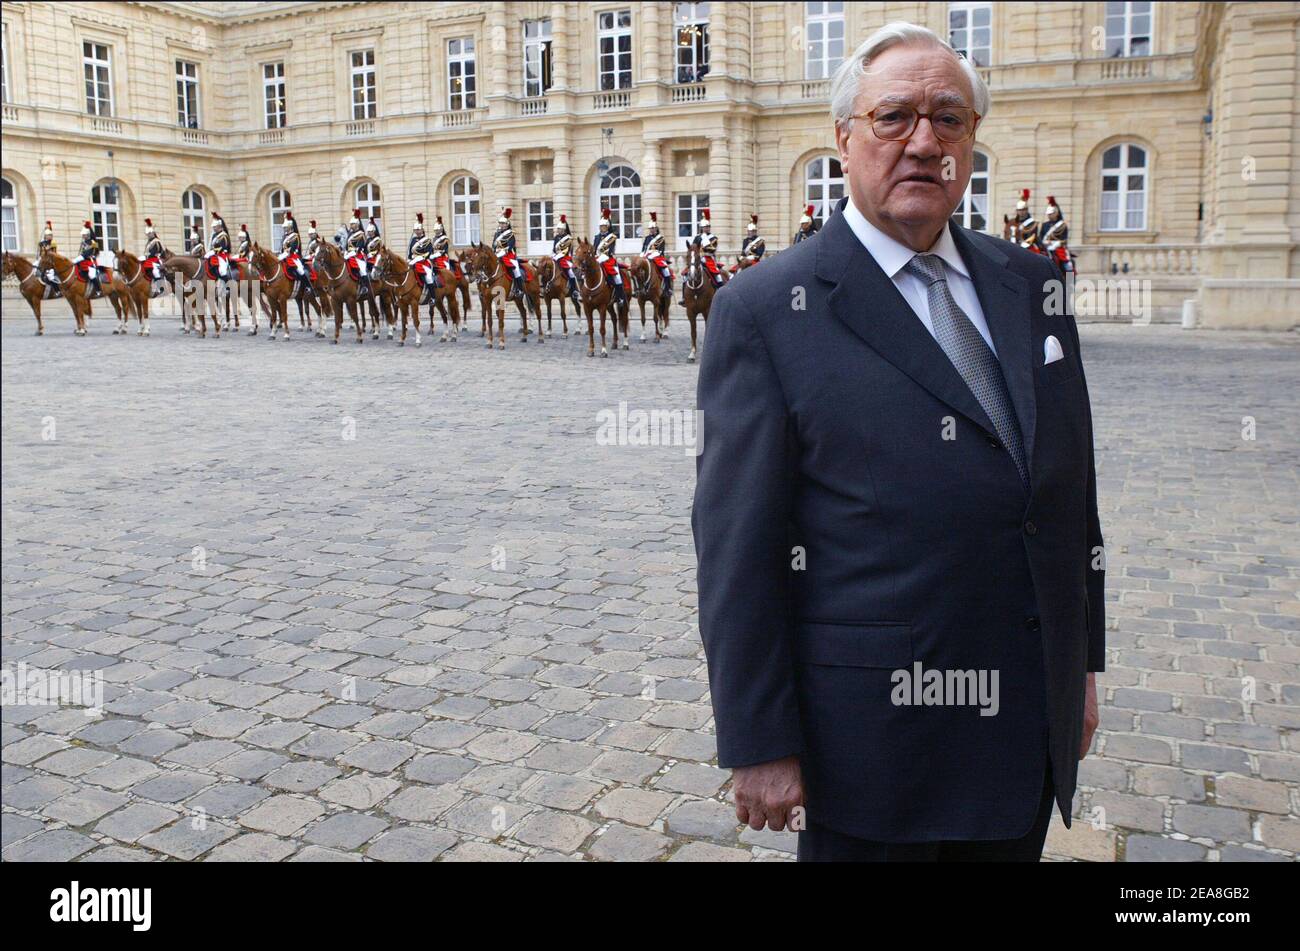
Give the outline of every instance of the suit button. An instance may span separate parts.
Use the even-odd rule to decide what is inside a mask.
[[[990,435],[986,437],[987,439],[988,445],[994,449],[1002,449],[1002,442],[995,436]]]
[[[1036,616],[1029,616],[1025,621],[1027,629],[1032,632],[1038,632],[1040,629],[1040,619]]]
[[[1024,526],[1024,530],[1026,534],[1033,536],[1037,534],[1038,529],[1035,523],[1031,521],[1027,521]]]

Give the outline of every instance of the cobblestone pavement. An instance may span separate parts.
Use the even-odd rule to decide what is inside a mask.
[[[152,338],[114,338],[101,318],[83,341],[59,309],[40,340],[27,320],[3,321],[3,654],[6,665],[104,674],[104,716],[72,706],[10,705],[3,710],[3,859],[8,860],[511,860],[568,858],[694,861],[791,859],[793,836],[738,830],[715,757],[706,677],[695,622],[694,554],[688,523],[695,459],[681,446],[598,446],[599,410],[689,410],[695,387],[684,320],[674,320],[671,340],[592,360],[572,338],[486,351],[477,336],[399,350],[393,343],[182,337],[174,319],[155,319]],[[1101,502],[1110,551],[1111,651],[1098,743],[1083,767],[1076,812],[1105,821],[1052,828],[1049,859],[1293,859],[1300,850],[1300,704],[1297,343],[1293,336],[1191,334],[1172,328],[1083,328],[1098,431]],[[1243,416],[1255,417],[1256,439],[1242,439]]]

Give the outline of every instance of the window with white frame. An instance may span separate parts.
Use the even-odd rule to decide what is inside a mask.
[[[199,90],[198,67],[196,63],[176,60],[177,122],[182,128],[197,129],[200,123],[199,112]]]
[[[676,229],[676,250],[685,250],[696,232],[702,210],[710,207],[708,193],[679,193],[676,197],[675,225]]]
[[[680,2],[674,4],[673,21],[676,74],[674,79],[679,85],[703,81],[709,70],[710,47],[709,40],[709,24],[710,2]]]
[[[835,206],[844,195],[844,180],[840,161],[836,158],[827,156],[812,159],[807,163],[805,178],[805,205],[813,205],[814,226],[819,229],[833,213]]]
[[[554,226],[554,204],[552,200],[529,200],[526,207],[527,221],[527,236],[530,254],[538,254],[549,250]]]
[[[1147,229],[1146,206],[1148,171],[1147,153],[1144,148],[1131,144],[1118,144],[1103,152],[1102,167],[1100,231],[1142,231]]]
[[[612,11],[598,13],[598,88],[603,91],[627,89],[632,85],[632,51],[631,9]]]
[[[844,2],[805,2],[805,79],[825,79],[831,76],[844,58],[845,35]]]
[[[954,222],[966,228],[977,231],[986,231],[988,224],[988,211],[990,190],[990,161],[987,153],[977,150],[973,154],[972,174],[966,190],[959,205],[952,216]]]
[[[477,91],[476,76],[475,41],[473,37],[464,37],[447,40],[448,110],[476,109]]]
[[[377,117],[377,93],[374,49],[351,51],[350,56],[350,68],[352,103],[352,120],[370,119]]]
[[[101,116],[111,116],[113,111],[111,72],[111,51],[109,45],[87,41],[83,41],[83,68],[87,114]]]
[[[1130,57],[1147,56],[1151,54],[1152,21],[1152,2],[1107,2],[1105,18],[1106,57]]]
[[[949,3],[948,16],[950,45],[976,66],[989,66],[991,61],[991,30],[992,4],[983,2]]]
[[[452,242],[459,247],[479,242],[481,238],[480,225],[480,190],[478,180],[471,176],[459,176],[452,182]]]
[[[361,182],[355,189],[355,206],[360,210],[363,227],[368,221],[370,217],[374,217],[377,222],[381,222],[381,194],[379,186],[372,182]]]
[[[91,193],[91,217],[93,229],[98,239],[102,251],[118,251],[121,247],[120,214],[121,216],[119,187],[113,182],[103,182],[93,187]]]
[[[600,210],[607,207],[610,211],[611,231],[617,235],[620,243],[616,247],[619,252],[638,250],[641,231],[641,182],[638,174],[631,166],[620,164],[611,167],[599,177],[595,208],[593,234],[598,230]]]
[[[9,77],[8,70],[9,60],[7,48],[7,35],[8,25],[3,23],[0,27],[0,102],[9,102]]]
[[[268,197],[268,208],[272,247],[280,252],[282,246],[284,234],[284,225],[286,218],[286,214],[292,211],[291,197],[288,191],[284,189],[274,189]]]
[[[192,231],[198,234],[201,241],[204,228],[206,205],[203,194],[196,189],[191,188],[182,193],[181,200],[183,229],[182,240],[183,247],[186,254],[191,251],[195,243],[191,236]]]
[[[552,84],[552,23],[550,19],[524,20],[523,27],[524,76],[524,97],[536,97],[544,95]]]
[[[265,63],[262,68],[264,104],[265,129],[283,129],[287,123],[287,111],[285,69],[284,62]]]
[[[14,184],[8,178],[0,178],[0,248],[7,252],[15,252],[19,251],[20,237],[16,191]]]

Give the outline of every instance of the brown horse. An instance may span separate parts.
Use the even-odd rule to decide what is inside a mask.
[[[357,334],[356,343],[361,344],[364,339],[362,320],[358,315],[359,284],[351,276],[342,253],[336,246],[327,241],[321,241],[318,246],[312,263],[318,274],[319,283],[327,292],[334,316],[335,325],[333,343],[338,343],[343,321],[343,313],[345,308],[353,322]]]
[[[306,321],[303,320],[304,300],[298,293],[298,284],[295,278],[285,270],[283,263],[273,253],[254,242],[251,249],[249,262],[252,276],[258,281],[261,299],[269,321],[269,340],[276,341],[277,325],[283,329],[285,342],[291,340],[288,319],[288,301],[293,298],[298,304],[300,315],[300,329],[311,330],[310,309]],[[323,291],[317,290],[318,298],[308,298],[306,306],[316,308],[320,328],[324,326],[323,308],[330,305],[320,302]],[[256,317],[254,315],[254,327],[250,334],[257,334]],[[324,336],[323,329],[317,331],[317,336]]]
[[[30,305],[37,322],[36,335],[44,335],[44,330],[41,309],[41,304],[46,288],[40,277],[37,267],[25,258],[11,252],[3,252],[0,277],[14,276],[18,280],[20,292]]]
[[[85,323],[86,318],[92,315],[91,301],[88,283],[82,280],[72,262],[63,256],[46,249],[41,255],[37,265],[43,271],[53,268],[60,282],[64,297],[72,310],[77,324],[76,335],[84,336],[88,333]],[[130,317],[132,302],[125,284],[117,271],[109,271],[101,267],[103,295],[108,298],[118,318],[119,325]],[[124,310],[128,318],[123,317]]]
[[[615,305],[613,287],[608,283],[604,269],[597,260],[595,249],[584,237],[575,242],[573,258],[578,279],[580,297],[587,317],[589,344],[588,357],[594,356],[594,313],[600,311],[601,357],[609,357],[606,345],[606,317],[612,317],[613,337],[613,346],[615,350],[619,349],[619,330],[623,330],[624,340],[623,349],[627,349],[627,338],[629,305],[626,300],[620,305]]]
[[[691,348],[688,358],[688,362],[694,362],[697,356],[697,317],[702,317],[707,328],[707,320],[715,290],[711,277],[703,263],[699,246],[692,244],[688,250],[687,264],[683,274],[683,303],[691,329]],[[725,269],[722,273],[724,283],[728,279]]]
[[[405,346],[409,324],[413,324],[415,331],[415,347],[423,345],[420,332],[419,310],[422,294],[421,284],[414,270],[406,264],[405,260],[392,253],[386,246],[381,246],[376,254],[372,278],[376,293],[382,294],[387,316],[391,325],[395,314],[400,315],[402,327],[399,345]],[[430,332],[432,332],[432,306],[430,312]]]
[[[656,343],[667,336],[665,332],[669,323],[669,310],[671,303],[671,290],[657,267],[645,257],[638,257],[633,259],[630,270],[633,295],[639,304],[642,330],[641,335],[641,342],[646,342],[646,304],[650,303],[654,326]]]
[[[512,276],[489,246],[477,243],[468,249],[469,267],[466,273],[472,273],[479,287],[481,304],[486,313],[491,304],[495,302],[498,321],[498,349],[505,349],[504,325],[505,311],[505,300],[509,298],[512,287]],[[530,311],[537,317],[538,331],[538,343],[543,343],[545,339],[540,312],[540,288],[536,268],[525,269],[524,299],[513,299],[520,313],[521,325],[521,342],[526,342],[529,331],[528,315]],[[488,347],[492,346],[491,315],[487,312],[486,323]]]
[[[127,286],[139,324],[137,335],[148,336],[150,332],[149,325],[149,301],[154,298],[163,296],[168,290],[156,288],[153,277],[136,256],[125,250],[117,252],[120,273]],[[127,334],[127,323],[122,322],[113,332]]]
[[[232,278],[228,281],[210,278],[206,260],[195,256],[166,253],[162,261],[162,270],[174,282],[178,274],[183,280],[179,292],[182,298],[182,332],[189,333],[195,329],[196,319],[200,338],[206,337],[206,317],[209,304],[213,307],[212,317],[214,336],[219,338],[222,330],[231,330],[233,309],[233,327],[238,332],[241,300],[249,309],[254,324],[248,334],[255,335],[257,331],[257,310],[254,305],[252,268],[248,263],[230,260]],[[224,304],[224,328],[216,309]]]
[[[567,303],[571,301],[569,293],[567,277],[554,260],[548,257],[542,260],[538,267],[539,285],[539,300],[546,302],[547,316],[547,331],[552,333],[552,303],[558,301],[560,306],[563,336],[568,338],[567,319]],[[580,312],[574,315],[580,317]]]
[[[457,275],[449,268],[438,268],[437,273],[440,285],[434,289],[429,302],[429,333],[434,333],[434,307],[438,310],[445,330],[439,342],[457,341],[462,320],[459,295],[467,285],[466,281],[458,284]],[[413,292],[412,305],[414,309],[418,345],[418,309],[423,300],[426,286],[418,272],[401,257],[385,249],[388,256],[382,260],[382,268],[377,262],[377,275],[382,275],[385,285],[390,287],[400,282],[402,294],[409,295]],[[406,333],[406,314],[403,318],[403,341]]]

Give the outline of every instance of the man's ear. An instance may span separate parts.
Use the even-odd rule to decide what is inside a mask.
[[[851,118],[835,123],[835,140],[841,166],[842,174],[847,172],[849,165],[849,140],[851,136],[853,123],[857,120]]]

